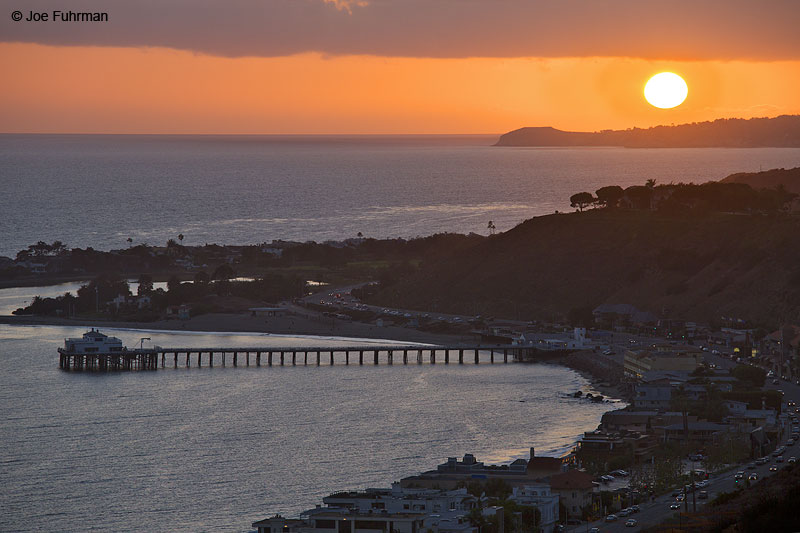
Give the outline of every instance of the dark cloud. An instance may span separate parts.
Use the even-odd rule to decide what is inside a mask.
[[[515,57],[624,56],[659,59],[796,59],[800,57],[800,0],[605,0],[212,0],[1,0],[0,40],[7,42],[29,42],[53,45],[161,46],[223,56],[279,56],[307,52],[423,57]],[[10,18],[13,11],[47,10],[108,11],[110,19],[108,23],[15,22]]]

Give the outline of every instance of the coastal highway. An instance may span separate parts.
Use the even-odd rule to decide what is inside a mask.
[[[680,510],[670,509],[670,505],[677,501],[670,493],[656,498],[651,502],[639,504],[641,511],[625,517],[619,516],[615,522],[606,522],[605,519],[588,524],[571,527],[566,531],[585,532],[595,527],[604,532],[612,532],[635,531],[656,525],[673,516],[677,518],[679,512],[693,511],[692,495],[688,493],[686,502],[682,502]],[[755,465],[742,466],[720,475],[710,477],[708,485],[698,490],[705,490],[708,494],[708,500],[696,499],[697,511],[702,511],[708,502],[714,499],[720,492],[732,492],[739,486],[748,486],[743,479],[737,483],[733,478],[738,471],[743,471],[746,477],[755,472],[759,480],[767,478],[775,473],[769,471],[769,467],[775,465],[780,469],[786,467],[788,463],[776,463],[774,459],[770,454],[770,461],[763,465],[752,467]],[[783,456],[786,460],[792,456],[800,458],[800,442],[788,447]],[[626,527],[625,522],[630,518],[637,519],[637,525],[633,527]],[[758,481],[750,481],[751,485]]]
[[[800,462],[800,441],[793,445],[788,445],[786,441],[791,432],[790,424],[780,442],[788,448],[783,454],[784,462],[778,463],[772,455],[768,455],[769,461],[763,465],[752,463],[743,464],[725,473],[718,475],[712,475],[707,486],[700,488],[708,492],[708,500],[696,499],[697,510],[702,511],[706,505],[720,493],[733,491],[740,486],[748,486],[744,480],[735,483],[734,475],[740,471],[744,472],[745,478],[754,473],[758,476],[758,480],[768,478],[775,473],[770,471],[769,467],[786,468],[789,457],[796,457]],[[656,498],[651,502],[639,504],[641,511],[625,517],[620,516],[615,522],[607,522],[603,519],[589,524],[569,527],[566,531],[585,532],[596,526],[600,532],[612,532],[635,531],[656,525],[673,516],[678,517],[679,510],[670,509],[670,505],[677,501],[670,493]],[[800,386],[790,381],[779,379],[779,384],[775,386],[769,378],[764,389],[778,389],[784,392],[783,412],[793,412],[794,408],[788,408],[786,402],[791,401],[800,402]],[[735,366],[737,362],[708,353],[707,360],[723,368]],[[693,511],[692,497],[690,493],[686,502],[681,504],[680,512]],[[636,527],[626,527],[625,523],[629,518],[637,519]],[[750,484],[759,482],[753,480]]]

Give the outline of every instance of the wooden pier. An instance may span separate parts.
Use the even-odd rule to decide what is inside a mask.
[[[109,353],[75,353],[59,348],[60,368],[66,370],[98,371],[155,370],[170,367],[187,367],[242,366],[304,365],[365,364],[422,364],[453,363],[464,364],[466,360],[479,365],[481,353],[488,353],[489,363],[501,362],[505,363],[529,360],[538,350],[532,347],[513,345],[363,345],[342,347],[240,347],[236,348],[206,347],[186,347],[127,350]]]

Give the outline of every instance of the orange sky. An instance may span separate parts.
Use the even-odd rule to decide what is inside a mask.
[[[330,56],[308,53],[278,57],[219,57],[166,48],[51,46],[36,44],[0,43],[0,67],[5,76],[0,92],[0,130],[7,132],[148,133],[498,133],[524,126],[551,126],[568,130],[591,130],[711,120],[723,117],[750,117],[800,113],[800,61],[733,60],[675,61],[611,57],[552,58],[419,58],[363,56]],[[690,91],[686,103],[672,110],[658,110],[645,102],[641,92],[648,77],[666,69],[685,77]]]

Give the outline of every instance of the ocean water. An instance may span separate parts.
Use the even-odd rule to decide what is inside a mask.
[[[364,365],[183,368],[110,374],[71,373],[58,370],[56,350],[66,338],[84,333],[79,328],[0,326],[0,531],[248,531],[252,522],[278,512],[291,516],[312,507],[331,491],[389,485],[393,481],[434,467],[448,457],[472,453],[491,464],[526,456],[531,445],[542,455],[555,455],[567,449],[583,431],[595,429],[603,412],[622,405],[610,403],[597,404],[566,397],[567,392],[590,389],[585,379],[569,369],[552,365],[491,364]],[[277,337],[262,335],[152,332],[108,329],[131,347],[143,336],[162,346],[283,346],[352,344],[353,340]]]
[[[91,247],[104,250],[127,247],[127,241],[160,245],[182,233],[186,244],[242,244],[284,239],[304,241],[350,238],[360,232],[369,237],[411,237],[441,232],[485,232],[490,219],[501,232],[533,216],[569,209],[569,196],[580,191],[594,191],[602,186],[642,184],[650,177],[661,183],[717,180],[736,172],[800,165],[800,148],[715,149],[533,148],[493,147],[497,136],[137,136],[115,135],[4,135],[0,136],[0,255],[9,256],[39,240],[60,240],[71,247]]]

